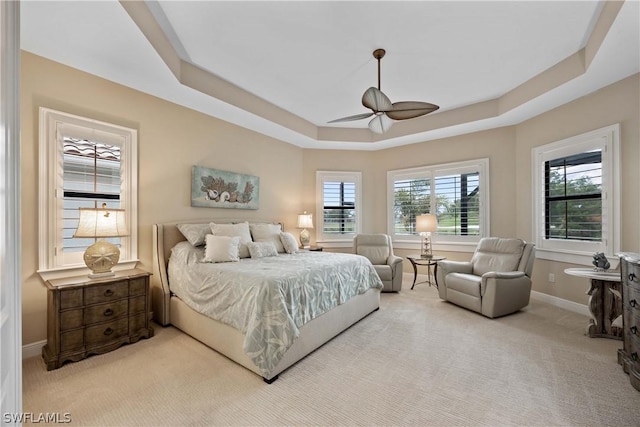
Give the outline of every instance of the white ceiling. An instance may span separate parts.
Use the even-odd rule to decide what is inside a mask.
[[[373,150],[517,123],[572,100],[640,71],[640,2],[627,0],[605,31],[602,43],[594,43],[597,52],[585,69],[544,88],[535,78],[587,46],[603,9],[603,3],[594,1],[473,1],[353,2],[209,1],[149,1],[137,4],[102,1],[67,2],[53,1],[23,1],[21,8],[21,41],[22,49],[302,147]],[[382,61],[382,89],[393,102],[411,100],[439,104],[440,110],[427,116],[397,123],[388,134],[380,136],[369,133],[366,120],[346,123],[326,124],[332,119],[368,111],[360,103],[362,93],[370,86],[377,86],[377,65],[371,51],[382,47],[388,52]],[[199,69],[198,83],[193,83],[185,70],[176,72],[170,55]],[[533,94],[503,109],[519,92],[519,88],[533,89]],[[469,114],[482,108],[493,113]]]

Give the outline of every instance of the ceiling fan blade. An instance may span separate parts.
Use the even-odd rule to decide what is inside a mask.
[[[371,131],[378,134],[381,134],[389,130],[393,123],[393,122],[386,114],[382,113],[383,114],[378,114],[369,122],[368,126]]]
[[[380,112],[385,112],[393,109],[393,105],[387,96],[383,92],[378,89],[374,87],[371,87],[364,92],[362,99],[362,104],[366,107],[373,110],[375,113]]]
[[[355,115],[345,117],[332,120],[327,123],[332,123],[350,121],[354,121],[364,119],[369,117],[373,115],[375,113],[371,112],[369,113],[363,113]]]
[[[431,113],[439,109],[439,106],[430,103],[414,101],[407,101],[403,102],[397,102],[392,104],[393,109],[387,112],[387,114],[391,119],[400,120],[410,119]]]

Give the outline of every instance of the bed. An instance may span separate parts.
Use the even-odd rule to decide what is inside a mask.
[[[203,263],[191,264],[193,257],[203,257],[177,228],[186,225],[201,226],[213,220],[191,221],[153,224],[153,274],[151,278],[151,295],[154,320],[163,326],[172,325],[232,360],[261,376],[267,384],[275,381],[280,373],[352,325],[378,309],[382,284],[369,261],[359,255],[303,251],[291,254],[281,253],[277,256],[258,259],[244,258],[237,262],[208,264]],[[227,319],[220,303],[219,283],[224,283],[226,288],[236,289],[247,286],[246,294],[253,293],[258,307],[249,309],[245,320],[233,321]],[[333,305],[326,302],[310,311],[293,307],[291,301],[269,303],[269,307],[259,307],[265,301],[278,301],[277,294],[294,294],[303,299],[306,307],[308,300],[319,298],[320,288],[323,293],[335,289],[329,297],[323,296],[325,300],[334,299]],[[277,315],[279,329],[269,330],[262,324],[269,322],[255,316],[274,315],[273,305],[280,305],[286,313]],[[180,262],[192,265],[194,270],[176,274]],[[270,221],[252,221],[252,225],[277,224]],[[185,288],[199,288],[204,291],[189,294]],[[197,274],[215,276],[216,280],[198,278]],[[238,221],[216,220],[218,224],[234,224]],[[334,283],[330,277],[346,269]],[[199,293],[209,293],[214,297],[204,300]],[[353,289],[346,286],[347,282],[356,282]],[[284,284],[294,283],[283,292]],[[267,349],[274,341],[278,341],[274,348]],[[178,256],[171,257],[173,248]],[[263,328],[256,332],[255,324]],[[237,281],[228,286],[233,277]],[[224,296],[231,301],[234,296]]]

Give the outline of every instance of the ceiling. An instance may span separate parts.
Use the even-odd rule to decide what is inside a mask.
[[[640,71],[640,1],[628,0],[623,2],[569,1],[474,1],[348,2],[326,1],[232,1],[86,1],[82,2],[26,1],[21,2],[21,48],[27,51],[301,147],[318,148],[375,150],[514,124],[554,108]],[[366,88],[377,85],[377,64],[371,53],[378,47],[388,51],[382,62],[381,88],[392,101],[427,101],[441,106],[439,111],[422,117],[395,123],[389,132],[379,136],[367,130],[368,120],[330,124],[326,122],[340,117],[367,112],[360,102]]]

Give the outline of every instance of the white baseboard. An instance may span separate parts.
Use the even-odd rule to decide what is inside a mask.
[[[542,301],[561,308],[580,314],[587,316],[592,316],[587,306],[582,304],[577,303],[557,297],[536,291],[531,291],[531,297],[537,300]]]
[[[22,348],[22,359],[26,359],[31,357],[38,356],[42,354],[42,348],[47,344],[47,340],[40,341],[24,345]]]

